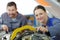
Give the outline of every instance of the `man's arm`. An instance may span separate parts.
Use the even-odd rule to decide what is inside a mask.
[[[5,19],[4,14],[1,15],[1,20],[0,25],[1,23],[1,29],[5,31],[8,31],[8,26],[4,24],[4,17]]]

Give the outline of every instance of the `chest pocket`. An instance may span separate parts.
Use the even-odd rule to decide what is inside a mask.
[[[4,21],[3,24],[9,26],[7,27],[11,27],[11,26],[10,22],[6,21]]]
[[[10,27],[14,29],[14,28],[18,28],[20,26],[21,22],[20,20],[14,20],[16,21],[9,20],[11,21],[6,20],[2,23],[9,26],[7,27]]]
[[[20,26],[20,22],[12,22],[11,24],[12,28],[18,28]]]

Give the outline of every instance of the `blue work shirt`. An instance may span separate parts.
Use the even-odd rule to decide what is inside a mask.
[[[56,18],[48,18],[47,24],[46,24],[48,27],[48,31],[49,31],[52,38],[52,40],[60,40],[60,19]]]
[[[1,17],[2,19],[2,25],[7,25],[9,29],[9,33],[10,32],[19,27],[23,26],[27,24],[27,19],[24,17],[26,16],[24,16],[19,13],[18,14],[16,18],[14,19],[13,20],[10,16],[9,18],[7,11],[6,13],[3,13]]]

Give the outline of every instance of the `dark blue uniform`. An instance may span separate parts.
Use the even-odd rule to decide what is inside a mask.
[[[54,18],[48,18],[47,24],[46,25],[48,26],[48,30],[50,33],[52,40],[60,40],[60,19]]]

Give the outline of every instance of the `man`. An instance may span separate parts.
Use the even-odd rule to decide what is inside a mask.
[[[47,15],[46,9],[42,6],[41,5],[37,5],[39,6],[35,7],[34,12],[35,18],[36,16],[36,20],[42,24],[42,26],[37,27],[37,30],[39,30],[43,32],[44,33],[46,33],[47,32],[48,34],[49,32],[52,39],[53,40],[60,40],[60,19],[54,18],[49,18]]]
[[[25,25],[27,24],[27,19],[17,11],[17,7],[15,2],[9,2],[7,5],[7,12],[3,13],[1,17],[2,19],[2,25],[1,26],[3,30],[7,32],[11,32],[15,29]]]

